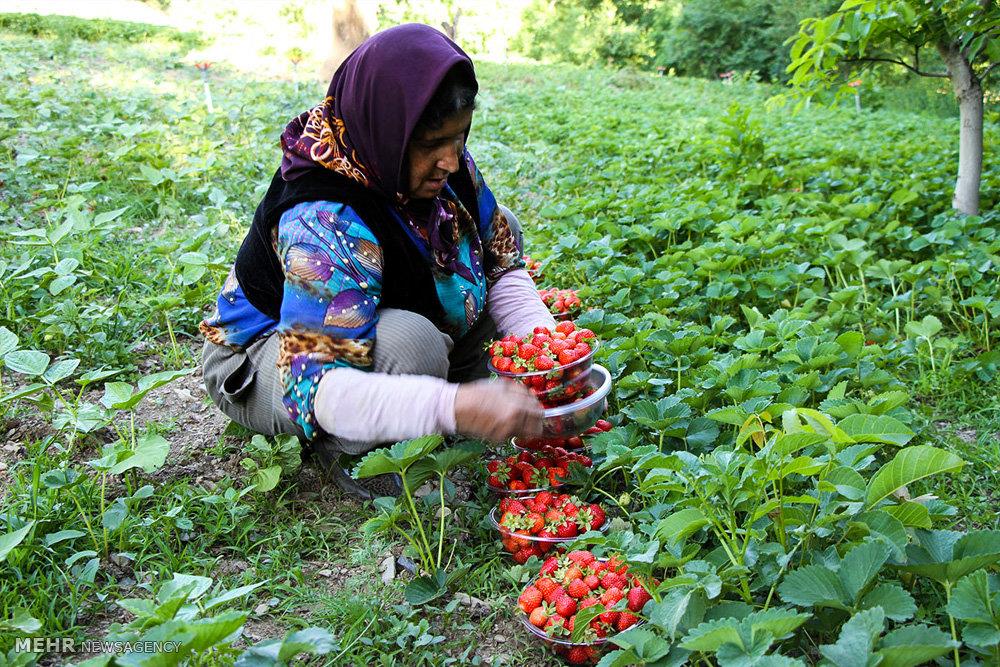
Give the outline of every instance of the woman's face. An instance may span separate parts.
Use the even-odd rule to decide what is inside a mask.
[[[447,119],[439,129],[427,131],[412,137],[407,148],[407,158],[409,170],[408,194],[410,198],[423,199],[432,198],[441,193],[449,175],[458,171],[465,144],[465,138],[471,126],[473,111],[467,110]]]

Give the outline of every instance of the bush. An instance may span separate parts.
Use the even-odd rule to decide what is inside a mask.
[[[203,38],[196,33],[180,31],[173,28],[141,23],[111,20],[94,20],[63,16],[44,16],[36,14],[0,14],[0,30],[40,37],[64,40],[78,39],[91,42],[106,41],[112,42],[143,43],[155,38],[160,38],[175,42],[187,48],[194,48],[203,44]]]

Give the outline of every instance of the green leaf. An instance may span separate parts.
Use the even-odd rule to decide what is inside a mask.
[[[12,532],[0,536],[0,563],[5,562],[6,558],[10,552],[22,542],[36,522],[33,520],[28,522],[20,528]]]
[[[0,620],[0,629],[3,629],[25,635],[34,635],[43,627],[43,623],[39,620],[33,617],[28,609],[21,607],[15,607],[12,611],[12,617],[8,620]],[[2,661],[2,654],[0,654],[0,661]]]
[[[904,550],[909,542],[909,536],[901,522],[882,510],[876,510],[857,515],[856,519],[867,527],[870,535],[888,544],[893,549],[894,559],[901,562],[904,558]]]
[[[48,534],[43,539],[44,546],[53,546],[51,545],[64,541],[84,536],[88,533],[78,530],[64,530]]]
[[[840,421],[837,426],[850,436],[857,442],[877,442],[902,446],[909,442],[916,434],[895,418],[885,415],[853,414]]]
[[[169,444],[162,436],[154,434],[147,434],[138,442],[132,455],[116,464],[109,469],[109,474],[119,474],[133,468],[141,468],[147,473],[151,473],[160,468],[163,464],[169,451]]]
[[[259,469],[255,472],[251,480],[251,484],[254,489],[259,492],[267,492],[275,488],[279,482],[282,470],[280,465],[275,465],[267,468]]]
[[[54,384],[70,376],[80,364],[80,360],[76,359],[64,359],[57,361],[47,368],[42,376],[45,381]]]
[[[733,618],[725,618],[702,623],[692,630],[681,640],[680,647],[694,651],[715,652],[723,645],[728,643],[743,646],[739,630],[740,621]]]
[[[201,607],[206,611],[231,601],[245,596],[260,587],[268,583],[269,579],[255,583],[246,585],[222,592],[207,599],[201,603]]]
[[[903,622],[913,617],[917,609],[915,602],[911,595],[896,583],[881,583],[874,588],[864,596],[857,606],[862,609],[882,608],[886,617],[897,622]]]
[[[331,652],[336,645],[333,635],[327,629],[313,627],[289,633],[282,642],[281,649],[278,656],[279,660],[287,664],[298,654],[305,653],[311,655],[323,655]]]
[[[440,474],[446,474],[454,469],[465,465],[481,456],[485,448],[484,444],[480,442],[463,442],[458,445],[449,447],[430,456],[434,471]]]
[[[978,621],[986,623],[994,623],[994,614],[1000,611],[993,608],[993,596],[990,590],[988,574],[983,570],[979,570],[961,579],[952,591],[951,599],[946,608],[949,614],[961,620],[968,621]]]
[[[580,610],[576,612],[573,631],[570,636],[570,641],[576,643],[583,641],[584,636],[589,629],[590,622],[606,610],[602,604],[598,604]]]
[[[885,563],[889,556],[890,548],[882,542],[867,542],[856,546],[844,556],[838,574],[848,595],[848,599],[853,603],[857,601],[859,595],[871,582]]]
[[[947,582],[954,583],[966,575],[979,569],[1000,562],[1000,531],[993,530],[972,531],[964,535],[950,531],[918,531],[919,545],[910,545],[907,550],[907,563],[899,568],[904,571],[912,572],[926,576],[943,584]],[[949,553],[948,544],[953,545]]]
[[[8,369],[17,373],[30,376],[41,376],[47,368],[50,359],[48,355],[43,352],[35,350],[15,350],[7,353],[4,357],[4,362]]]
[[[104,406],[110,409],[125,409],[133,395],[133,388],[131,384],[123,382],[114,381],[105,384],[104,393],[100,401]]]
[[[881,609],[876,608],[857,613],[842,626],[839,636],[835,644],[822,645],[819,647],[820,653],[836,667],[865,667],[873,665],[870,658],[875,643],[884,628],[884,615]]]
[[[438,570],[434,576],[425,575],[417,577],[410,581],[405,588],[404,592],[404,596],[407,602],[413,606],[420,606],[443,595],[446,591],[446,577],[443,570]]]
[[[655,533],[658,539],[664,542],[680,543],[710,522],[700,510],[693,508],[688,508],[674,513],[658,522],[656,526]]]
[[[898,628],[884,637],[877,655],[883,657],[878,667],[913,667],[924,665],[949,652],[955,645],[949,636],[941,630],[921,625]]]
[[[19,341],[18,336],[8,329],[6,327],[0,326],[0,358],[4,357],[9,353],[16,349]]]
[[[130,208],[127,206],[114,210],[105,212],[96,215],[93,221],[95,225],[102,225],[114,221]]]
[[[419,438],[398,442],[388,448],[378,448],[366,455],[355,468],[353,474],[356,479],[363,479],[383,474],[394,473],[400,474],[419,459],[424,457],[443,443],[443,437],[439,435],[431,435]]]
[[[927,507],[919,503],[907,501],[897,505],[891,505],[881,508],[901,522],[904,526],[909,527],[928,529],[932,529],[932,522]]]
[[[211,588],[213,581],[210,577],[180,573],[174,573],[172,579],[162,583],[155,596],[156,602],[163,603],[179,597],[182,601],[196,600]]]
[[[778,589],[780,596],[787,602],[805,607],[818,606],[823,606],[846,610],[851,602],[851,598],[837,574],[830,570],[818,565],[808,565],[797,569],[787,574]]]
[[[648,615],[650,623],[662,629],[672,641],[674,640],[688,609],[689,604],[694,594],[692,590],[673,589],[662,601],[649,603],[652,608]]]
[[[851,360],[857,359],[864,347],[864,337],[860,332],[854,331],[850,331],[840,334],[836,339],[836,343],[841,347]]]
[[[904,328],[907,334],[912,337],[918,338],[931,339],[942,330],[943,326],[940,320],[936,317],[932,315],[928,315],[919,322],[913,321],[907,322]]]
[[[780,639],[794,631],[812,616],[808,613],[798,613],[792,610],[771,608],[749,614],[742,622],[748,624],[755,635],[763,630],[767,632],[776,639]]]
[[[959,471],[965,462],[955,454],[931,446],[919,445],[905,448],[897,453],[893,460],[884,465],[871,479],[868,486],[866,506],[871,507],[902,487],[934,474]]]

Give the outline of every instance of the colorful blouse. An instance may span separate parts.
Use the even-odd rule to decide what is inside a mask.
[[[313,410],[316,391],[323,376],[332,369],[346,366],[364,370],[372,370],[382,272],[382,254],[375,236],[351,207],[338,202],[318,201],[298,204],[281,215],[273,242],[286,276],[279,322],[275,322],[248,303],[232,270],[218,299],[216,314],[202,322],[201,329],[210,342],[244,348],[272,330],[280,337],[278,363],[284,387],[283,402],[290,419],[298,423],[308,439],[317,436],[318,426]],[[523,267],[521,248],[468,152],[464,155],[476,186],[480,222],[478,230],[457,225],[458,271],[447,270],[431,249],[423,229],[398,215],[399,227],[414,241],[431,267],[437,293],[446,316],[441,330],[457,338],[470,329],[484,309],[488,287],[507,271]],[[441,196],[462,207],[455,193],[446,186]]]

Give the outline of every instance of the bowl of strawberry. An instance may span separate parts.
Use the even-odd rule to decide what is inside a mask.
[[[544,288],[538,290],[539,295],[544,304],[548,307],[555,319],[560,320],[566,320],[571,319],[582,310],[582,301],[578,298],[576,290],[568,289]]]
[[[587,388],[580,397],[569,403],[559,406],[546,408],[543,412],[542,435],[548,438],[573,436],[583,433],[603,415],[607,406],[607,398],[612,386],[611,376],[608,370],[599,364],[592,364]]]
[[[528,585],[519,596],[520,620],[533,635],[546,642],[552,650],[572,664],[588,664],[596,662],[608,637],[643,622],[640,615],[645,604],[652,598],[640,581],[628,572],[628,565],[617,558],[597,559],[590,551],[578,550],[559,556],[550,556],[540,568],[539,576]],[[580,612],[590,607],[599,607],[586,615],[590,618],[586,627],[576,628]]]
[[[571,320],[557,323],[554,331],[544,327],[536,327],[533,332],[522,337],[510,335],[490,344],[489,370],[500,377],[521,382],[530,388],[545,408],[557,407],[573,401],[588,392],[594,355],[598,347],[596,336],[590,329],[577,328]]]
[[[487,474],[487,488],[497,495],[517,497],[531,495],[545,489],[561,486],[569,468],[570,463],[575,462],[589,468],[592,464],[591,458],[575,452],[565,452],[560,456],[552,456],[523,451],[515,455],[490,460],[486,464]]]
[[[586,429],[582,434],[565,437],[535,438],[523,438],[515,437],[511,439],[511,444],[519,451],[543,452],[548,455],[558,455],[561,450],[565,451],[585,449],[589,447],[585,437],[609,431],[614,427],[612,423],[604,419],[598,419],[593,426]]]
[[[532,556],[541,557],[560,545],[574,540],[578,536],[591,530],[606,530],[608,525],[606,512],[600,504],[585,502],[574,496],[543,491],[533,496],[518,498],[503,498],[497,507],[493,508],[489,515],[490,521],[501,534],[501,541],[505,549],[517,563],[523,564]]]

